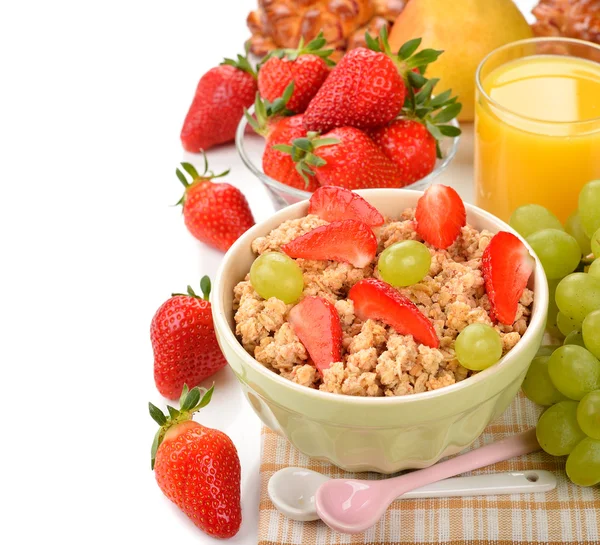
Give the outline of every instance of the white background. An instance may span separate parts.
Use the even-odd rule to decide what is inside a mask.
[[[59,543],[201,543],[213,543],[161,495],[149,466],[149,450],[155,427],[147,412],[147,401],[165,406],[154,387],[149,327],[153,313],[172,291],[181,291],[217,269],[221,254],[200,244],[186,232],[179,209],[172,207],[182,192],[173,170],[183,156],[179,140],[179,130],[200,75],[226,57],[237,54],[248,35],[244,19],[257,0],[110,1],[94,3],[80,1],[1,2],[0,13],[0,381],[3,418],[0,435],[0,542],[8,544]],[[232,543],[256,543],[260,425],[243,398],[231,373],[227,368],[215,376],[216,388],[213,402],[196,419],[227,432],[238,447],[242,465],[243,525]],[[228,181],[244,190],[258,222],[268,216],[272,208],[264,190],[239,161],[232,145],[208,153],[214,171],[232,167]],[[460,155],[443,181],[456,185],[466,199],[470,197],[470,140],[463,139]],[[532,1],[519,2],[530,10]]]

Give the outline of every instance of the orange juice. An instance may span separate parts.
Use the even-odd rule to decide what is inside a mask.
[[[590,180],[600,178],[600,63],[574,56],[546,54],[535,54],[518,58],[512,54],[506,61],[485,71],[485,60],[480,67],[476,105],[475,134],[475,176],[477,205],[507,221],[515,207],[529,203],[537,203],[549,208],[563,221],[576,209],[579,189]]]

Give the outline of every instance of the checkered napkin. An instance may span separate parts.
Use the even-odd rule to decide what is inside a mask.
[[[551,492],[522,495],[404,500],[394,502],[380,523],[363,534],[345,535],[333,531],[320,521],[303,523],[289,520],[276,510],[268,497],[267,482],[274,472],[288,466],[306,467],[336,477],[379,478],[377,474],[349,474],[331,465],[313,460],[297,451],[288,441],[264,427],[262,431],[261,487],[258,540],[259,545],[325,545],[336,544],[355,545],[412,544],[491,545],[535,544],[540,545],[600,545],[600,487],[586,488],[576,486],[569,482],[564,472],[564,459],[552,457],[542,452],[524,456],[473,472],[472,474],[540,469],[552,471],[558,477],[558,487]],[[503,415],[489,426],[470,448],[477,448],[511,434],[520,433],[536,424],[540,409],[520,394]]]

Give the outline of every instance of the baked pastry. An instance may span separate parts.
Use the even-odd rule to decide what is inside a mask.
[[[574,38],[600,43],[600,0],[542,0],[532,11],[537,20],[532,26],[534,33],[539,36],[562,36]]]
[[[348,49],[364,45],[364,31],[376,34],[386,23],[389,27],[406,4],[407,0],[258,0],[258,9],[248,15],[247,24],[252,35],[249,41],[251,53],[261,57],[276,48],[296,48],[302,36],[306,44],[322,31],[329,47],[335,49],[334,58],[339,58]]]

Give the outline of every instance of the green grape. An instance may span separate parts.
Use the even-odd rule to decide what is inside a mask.
[[[560,332],[565,336],[569,335],[571,332],[576,331],[581,329],[581,323],[574,320],[561,312],[558,312],[557,317],[557,326]]]
[[[588,255],[591,251],[590,242],[590,238],[585,233],[578,213],[574,212],[567,220],[565,224],[565,228],[566,232],[575,238],[584,256]]]
[[[564,340],[563,345],[577,345],[586,348],[581,331],[574,330],[567,335]]]
[[[585,434],[595,439],[600,439],[600,389],[587,394],[580,402],[577,409],[577,420],[580,427]]]
[[[593,254],[595,258],[600,258],[600,227],[599,229],[595,231],[591,238],[591,251]]]
[[[258,294],[264,299],[268,299],[274,297],[282,301],[287,304],[294,303],[301,295],[304,288],[303,274],[302,271],[295,261],[283,253],[275,252],[267,252],[258,257],[253,263],[250,270],[250,282]]]
[[[585,348],[575,345],[566,345],[557,349],[550,357],[548,364],[548,372],[555,387],[563,394],[571,399],[580,400],[589,392],[600,388],[600,362]]]
[[[582,225],[587,236],[591,237],[596,230],[600,228],[600,180],[596,180],[590,182],[583,187],[579,195],[579,207],[578,211]]]
[[[480,323],[475,323],[469,325],[462,330],[455,342],[455,350],[458,361],[466,368],[472,370],[482,370],[487,368],[499,361],[502,355],[502,342],[499,333],[489,325]]]
[[[428,274],[431,263],[431,255],[427,247],[423,244],[417,241],[411,240],[406,240],[391,245],[382,252],[378,261],[378,270],[383,280],[396,287],[413,285],[419,282]]]
[[[554,386],[548,374],[548,364],[549,356],[535,357],[530,365],[522,385],[523,392],[532,402],[545,406],[549,406],[567,399]]]
[[[578,403],[574,401],[561,401],[545,410],[538,421],[536,429],[536,434],[539,444],[545,452],[554,456],[561,456],[569,454],[580,441],[586,437],[577,422],[577,409]]]
[[[590,438],[585,438],[573,449],[566,462],[566,471],[568,476],[573,483],[580,486],[594,486],[600,482],[600,441]]]
[[[583,340],[587,349],[597,358],[600,359],[600,310],[596,310],[587,315],[582,324],[582,332]]]
[[[582,322],[589,313],[594,311],[600,309],[600,278],[597,278],[590,274],[582,273],[573,273],[561,280],[557,287],[555,296],[558,307],[561,312],[578,322]]]
[[[586,273],[593,277],[598,278],[600,279],[600,259],[595,259],[589,267]]]
[[[581,250],[575,238],[563,231],[556,229],[545,229],[534,233],[526,238],[539,258],[548,278],[555,279],[561,278],[574,271],[579,264],[581,257]]]
[[[554,229],[563,230],[563,226],[555,215],[543,206],[535,204],[522,205],[513,211],[509,221],[510,226],[525,238],[534,233],[541,230],[550,228]]]
[[[556,288],[560,280],[548,280],[549,294],[549,303],[546,322],[546,328],[549,334],[554,337],[560,338],[562,335],[558,328],[557,323],[557,315],[559,311],[556,303],[555,296]]]

